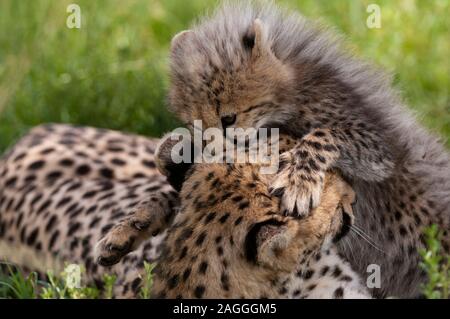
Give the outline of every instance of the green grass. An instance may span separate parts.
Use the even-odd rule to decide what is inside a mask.
[[[450,299],[450,255],[444,255],[442,250],[441,243],[443,232],[435,225],[431,225],[425,232],[426,244],[426,248],[419,251],[422,258],[420,266],[425,272],[429,279],[427,283],[423,285],[422,289],[426,298],[431,299]]]
[[[166,112],[165,99],[167,84],[167,59],[170,40],[175,33],[187,28],[192,21],[216,5],[214,0],[144,0],[76,1],[82,9],[82,29],[68,29],[65,24],[67,16],[66,10],[69,0],[39,0],[29,1],[1,0],[0,8],[0,151],[5,149],[30,127],[45,122],[66,122],[111,128],[158,136],[179,124]],[[449,0],[422,1],[406,0],[393,1],[379,0],[382,16],[382,29],[368,29],[365,24],[367,16],[366,7],[372,1],[334,0],[285,0],[279,2],[293,9],[300,9],[306,16],[320,20],[348,37],[349,47],[359,55],[381,65],[395,74],[395,81],[409,105],[418,112],[421,120],[426,126],[446,138],[450,136],[449,72]]]
[[[83,280],[84,270],[81,271],[81,282],[79,287],[74,287],[69,283],[73,282],[68,273],[64,271],[55,275],[52,271],[48,271],[46,281],[39,280],[36,272],[27,273],[18,267],[14,267],[8,264],[4,264],[7,269],[6,274],[0,270],[0,298],[15,299],[109,299],[113,298],[113,291],[116,284],[117,276],[110,274],[104,274],[102,282],[103,287],[101,291],[96,287],[91,285]],[[142,275],[142,284],[137,298],[144,299],[149,299],[153,280],[153,270],[155,265],[144,262],[144,271]]]
[[[20,269],[15,269],[8,265],[8,274],[0,272],[0,298],[31,299],[111,299],[116,282],[116,276],[108,274],[103,275],[103,285],[104,287],[102,291],[85,283],[79,288],[73,288],[68,285],[70,279],[67,273],[64,271],[56,277],[50,270],[47,275],[48,279],[47,281],[38,280],[38,275],[34,272],[27,274]],[[422,286],[422,291],[425,297],[429,299],[446,299],[450,298],[450,256],[443,254],[441,248],[442,232],[435,224],[425,230],[425,247],[419,250],[422,259],[419,265],[427,275],[428,279]],[[153,280],[153,270],[156,264],[150,264],[144,261],[144,271],[141,278],[142,282],[138,298],[143,299],[149,299]]]

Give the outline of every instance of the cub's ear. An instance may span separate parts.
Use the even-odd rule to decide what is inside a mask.
[[[168,181],[176,191],[180,191],[186,174],[193,162],[194,151],[190,136],[181,135],[179,134],[169,133],[164,136],[159,143],[155,152],[155,160],[157,169],[164,175],[166,176]]]
[[[174,52],[178,50],[183,47],[183,44],[187,41],[194,35],[194,31],[190,30],[185,30],[178,33],[172,38],[171,43],[171,52]]]
[[[255,19],[252,25],[249,30],[244,36],[243,41],[244,45],[247,49],[251,50],[253,58],[257,58],[262,56],[270,52],[270,46],[268,43],[268,33],[264,24],[260,19]]]
[[[245,241],[245,251],[246,257],[249,262],[257,263],[261,265],[266,266],[278,271],[290,272],[296,267],[298,259],[296,236],[298,232],[298,223],[291,220],[270,219],[263,222],[255,224],[251,227]]]

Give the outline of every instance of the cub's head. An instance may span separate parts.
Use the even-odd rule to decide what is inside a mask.
[[[215,127],[224,129],[228,127],[251,128],[258,128],[266,125],[268,120],[272,122],[285,122],[288,104],[290,88],[293,82],[291,68],[287,66],[277,54],[273,47],[273,39],[283,30],[277,30],[269,11],[250,7],[243,5],[242,8],[235,7],[219,10],[215,17],[198,25],[191,30],[181,32],[174,37],[171,44],[170,66],[171,82],[169,101],[172,111],[190,127],[194,120],[202,120],[203,128]]]
[[[321,205],[311,212],[310,216],[301,220],[283,216],[279,212],[279,198],[271,196],[268,190],[270,175],[260,175],[258,165],[242,164],[195,164],[190,167],[179,170],[178,175],[183,172],[180,195],[181,201],[180,211],[169,230],[154,277],[153,293],[154,297],[171,298],[270,298],[285,297],[280,289],[281,283],[289,275],[298,271],[318,252],[333,240],[338,240],[346,231],[353,217],[350,205],[353,201],[353,193],[349,186],[338,176],[331,173],[326,176],[325,188]],[[166,174],[177,165],[171,162],[170,146],[164,145],[158,148],[159,167]]]

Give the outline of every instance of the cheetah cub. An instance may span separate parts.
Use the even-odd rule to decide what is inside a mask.
[[[203,128],[216,127],[225,130],[229,128],[277,128],[301,140],[294,148],[281,155],[281,164],[277,175],[271,182],[271,192],[281,198],[282,209],[292,216],[308,216],[320,203],[323,196],[326,172],[332,169],[338,170],[356,191],[357,203],[353,209],[358,223],[355,228],[367,240],[362,240],[355,231],[338,245],[338,249],[361,275],[365,274],[370,263],[378,265],[381,271],[381,287],[371,291],[376,296],[417,297],[420,293],[420,284],[426,280],[425,272],[420,270],[418,249],[424,246],[422,232],[427,225],[436,224],[445,232],[442,248],[450,254],[450,158],[440,141],[423,130],[401,103],[386,76],[372,67],[342,52],[335,38],[298,14],[286,13],[270,4],[257,5],[252,0],[226,4],[188,31],[184,31],[173,38],[171,46],[171,84],[169,98],[171,110],[194,131],[194,120],[201,120]]]
[[[162,298],[370,298],[369,293],[349,264],[338,255],[334,245],[348,233],[353,221],[352,204],[354,200],[354,191],[337,173],[327,173],[325,177],[325,189],[321,204],[307,217],[300,219],[280,214],[280,199],[269,192],[270,175],[260,173],[260,165],[248,164],[174,164],[171,156],[172,146],[178,141],[167,138],[158,146],[156,162],[159,170],[165,175],[174,188],[180,191],[180,206],[173,223],[168,228],[158,258],[153,287],[153,297]],[[130,247],[129,242],[150,236],[147,230],[134,227],[131,232],[127,226],[139,216],[131,215],[107,233],[98,246],[98,261],[102,264],[106,261],[118,262],[123,256],[122,250],[108,249],[111,245],[115,247]],[[295,143],[289,138],[283,136],[280,140],[281,150],[290,148]]]
[[[188,169],[180,169],[171,160],[170,147],[160,147],[157,156],[157,162],[162,171],[170,175],[170,171],[185,172],[177,175],[181,185],[180,198],[180,209],[173,223],[168,229],[155,272],[153,294],[157,298],[369,298],[369,293],[349,264],[339,257],[333,244],[346,235],[353,219],[351,204],[354,200],[353,190],[336,173],[325,174],[324,194],[319,205],[305,218],[301,219],[280,215],[280,199],[270,194],[269,189],[270,175],[260,173],[260,166],[248,164],[194,164]],[[165,140],[169,145],[173,141]]]

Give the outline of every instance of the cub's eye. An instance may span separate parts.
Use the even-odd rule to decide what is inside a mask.
[[[228,115],[221,117],[221,122],[223,130],[224,129],[232,125],[236,122],[236,114],[231,114],[229,115]]]

